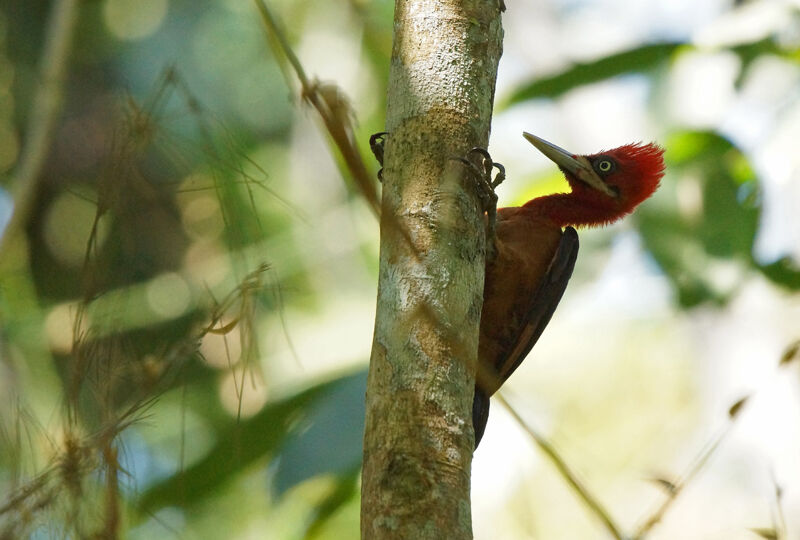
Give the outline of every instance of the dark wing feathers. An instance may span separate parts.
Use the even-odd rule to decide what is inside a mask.
[[[516,370],[535,345],[551,318],[562,297],[573,272],[579,248],[579,240],[576,230],[568,226],[563,232],[561,239],[548,269],[535,293],[531,297],[527,313],[523,320],[513,348],[497,367],[497,374],[501,384]],[[483,435],[488,418],[490,398],[485,392],[476,386],[473,402],[473,425],[475,433],[475,447],[477,447]]]
[[[576,230],[568,226],[564,231],[560,242],[548,269],[537,290],[532,297],[529,305],[529,309],[521,327],[515,346],[509,354],[498,367],[498,372],[501,381],[505,382],[530,352],[548,324],[564,293],[573,272],[579,248],[579,240]]]

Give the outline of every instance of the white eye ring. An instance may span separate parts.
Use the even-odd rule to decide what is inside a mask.
[[[602,172],[609,172],[612,168],[612,163],[608,160],[603,160],[598,163],[598,169]]]

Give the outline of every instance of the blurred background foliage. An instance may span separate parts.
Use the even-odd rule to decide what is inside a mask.
[[[96,0],[73,3],[76,26],[62,61],[65,75],[52,138],[19,231],[5,228],[0,270],[0,538],[347,538],[357,536],[361,437],[377,269],[378,223],[284,59],[274,52],[255,3],[231,0]],[[556,171],[518,136],[527,129],[581,154],[637,140],[657,140],[667,149],[668,172],[657,195],[622,224],[582,234],[582,252],[570,289],[544,338],[504,393],[518,413],[538,427],[580,475],[622,529],[633,531],[667,495],[709,441],[720,444],[668,514],[648,534],[654,538],[794,538],[800,533],[800,420],[793,348],[778,372],[780,354],[798,338],[800,271],[800,153],[800,3],[788,0],[631,3],[620,0],[510,1],[504,19],[506,33],[490,151],[509,171],[500,204],[514,204],[566,186]],[[389,0],[275,0],[270,2],[308,76],[350,100],[359,150],[366,156],[368,136],[382,129],[394,7]],[[607,533],[501,406],[496,408],[472,471],[476,538],[604,538]],[[20,166],[35,123],[40,65],[56,1],[11,0],[0,7],[0,219],[7,224],[15,205]],[[752,396],[739,415],[726,413],[741,396]]]

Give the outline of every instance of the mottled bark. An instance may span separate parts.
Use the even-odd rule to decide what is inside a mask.
[[[502,31],[499,8],[495,0],[397,0],[387,116],[387,138],[383,179],[380,269],[376,322],[368,383],[362,495],[362,538],[471,538],[470,471],[473,446],[471,411],[483,285],[485,248],[482,212],[463,165],[450,159],[476,146],[487,146],[498,61],[501,54]]]

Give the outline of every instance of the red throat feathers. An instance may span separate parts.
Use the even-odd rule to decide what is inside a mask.
[[[530,209],[559,226],[589,227],[610,224],[630,213],[642,202],[654,193],[664,172],[663,149],[654,144],[630,144],[591,155],[577,156],[529,133],[524,133],[525,138],[559,166],[572,190],[570,193],[561,193],[537,198],[527,202],[521,207]]]

